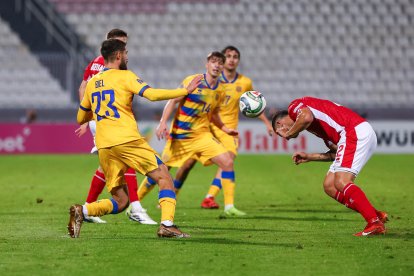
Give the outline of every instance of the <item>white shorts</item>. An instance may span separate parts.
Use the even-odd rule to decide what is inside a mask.
[[[334,173],[341,171],[350,172],[357,176],[374,152],[377,145],[377,137],[371,125],[367,122],[363,122],[351,130],[348,130],[342,134],[337,146],[337,150],[334,162],[331,164],[329,171]]]
[[[96,121],[94,120],[92,120],[88,123],[90,131],[93,137],[94,147],[92,148],[90,153],[95,154],[99,153],[98,152],[98,149],[97,149],[95,141],[96,129]]]

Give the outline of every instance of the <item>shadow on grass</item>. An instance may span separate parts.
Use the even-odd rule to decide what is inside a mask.
[[[349,213],[353,211],[347,209],[341,210],[329,210],[311,209],[298,209],[270,208],[259,208],[255,210],[262,211],[283,212],[302,213]]]
[[[293,248],[297,248],[298,244],[296,243],[288,243],[266,242],[250,242],[246,241],[236,240],[221,238],[192,238],[188,239],[168,239],[167,241],[171,242],[190,243],[210,244],[225,245],[233,245],[254,246],[275,247]]]
[[[321,221],[326,222],[333,221],[331,222],[344,221],[357,221],[354,219],[334,218],[325,218],[327,217],[322,218],[313,216],[309,217],[300,218],[294,217],[283,217],[279,216],[261,215],[249,215],[245,217],[231,218],[225,218],[228,219],[232,219],[230,220],[236,219],[247,220],[245,219],[256,220],[271,220],[292,221]]]
[[[223,227],[195,226],[185,226],[185,229],[205,230],[225,231],[247,232],[289,232],[300,233],[304,231],[300,231],[294,230],[296,231],[282,230],[269,229],[257,228],[254,229],[250,228],[241,228],[227,227]]]

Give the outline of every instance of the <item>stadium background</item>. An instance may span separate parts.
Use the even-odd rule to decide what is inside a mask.
[[[204,71],[204,61],[207,53],[231,44],[241,49],[241,63],[238,70],[253,79],[255,88],[263,93],[267,100],[269,117],[275,108],[285,107],[292,99],[307,95],[330,99],[350,107],[372,121],[379,121],[380,129],[376,131],[386,149],[382,152],[414,152],[414,110],[414,30],[413,26],[414,6],[412,0],[294,0],[255,1],[239,0],[172,0],[117,0],[6,0],[0,2],[0,79],[1,83],[0,94],[0,153],[86,152],[92,143],[89,136],[79,139],[72,134],[78,103],[77,91],[85,65],[99,53],[99,47],[107,31],[115,27],[123,29],[129,34],[129,68],[154,87],[175,88],[185,76]],[[282,145],[281,139],[264,137],[265,130],[259,123],[242,118],[242,136],[247,136],[245,146],[250,135],[252,151],[244,149],[242,140],[242,152],[289,152],[295,149],[294,145]],[[151,103],[141,98],[133,103],[137,116],[142,123],[141,129],[150,139],[165,102]],[[306,144],[313,144],[309,137]],[[263,150],[263,143],[270,150]],[[163,145],[156,145],[159,151]]]

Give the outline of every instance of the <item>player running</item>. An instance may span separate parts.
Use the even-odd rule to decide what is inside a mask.
[[[127,70],[127,63],[128,59],[126,47],[126,43],[116,39],[110,39],[103,42],[101,48],[101,53],[105,61],[105,66],[104,70],[91,78],[87,84],[85,94],[78,111],[77,121],[80,125],[93,119],[97,122],[96,137],[96,143],[100,164],[106,177],[106,186],[112,195],[112,199],[105,199],[83,205],[76,204],[70,207],[70,217],[68,225],[69,235],[74,238],[79,237],[80,231],[84,216],[101,216],[107,214],[115,214],[123,211],[128,205],[128,195],[124,180],[124,174],[127,169],[131,168],[154,179],[159,184],[159,202],[161,209],[161,224],[157,233],[159,237],[189,237],[189,235],[180,231],[173,223],[176,202],[172,179],[166,167],[155,152],[140,134],[132,110],[132,100],[135,93],[152,101],[164,100],[187,95],[196,89],[200,82],[202,76],[195,76],[185,88],[170,90],[156,89],[152,88],[131,71]]]
[[[132,220],[140,223],[153,225],[158,224],[150,218],[146,211],[142,206],[139,200],[137,193],[138,188],[137,185],[136,172],[130,167],[125,173],[125,180],[127,184],[129,193],[130,207],[127,211],[127,216]],[[94,175],[91,182],[90,187],[86,201],[86,204],[91,203],[96,201],[103,190],[105,186],[105,176],[100,165]],[[85,70],[83,80],[79,88],[79,96],[81,102],[84,95],[87,82],[90,79],[104,68],[104,58],[100,55],[89,63]],[[96,125],[96,121],[92,120],[80,126],[75,132],[79,137],[85,134],[89,128],[94,138],[94,142],[95,144]],[[127,34],[125,31],[118,29],[113,29],[108,32],[106,38],[109,39],[111,38],[118,39],[126,43],[128,38]],[[107,222],[98,217],[89,216],[85,216],[85,221],[96,223],[105,223]],[[90,152],[92,153],[99,153],[95,145]]]
[[[254,90],[252,80],[244,75],[236,71],[240,62],[240,52],[235,46],[227,46],[221,52],[225,55],[226,59],[220,81],[223,85],[225,89],[225,97],[219,112],[219,115],[223,123],[230,128],[237,129],[239,120],[239,99],[244,92]],[[228,151],[233,162],[237,156],[238,142],[238,136],[232,136],[227,134],[218,128],[214,124],[210,124],[210,128],[215,138],[219,140]],[[219,167],[216,174],[212,182],[208,192],[201,204],[201,207],[207,209],[216,209],[220,206],[216,203],[215,198],[221,189],[221,174],[222,170]],[[190,158],[181,166],[177,172],[174,180],[175,190],[177,194],[180,190],[186,178],[196,162],[197,158]],[[158,140],[168,136],[167,121],[173,110],[165,108],[164,112],[156,132]],[[273,130],[271,124],[263,113],[259,117],[265,124],[269,135],[273,135]],[[148,192],[152,188],[151,183],[140,184],[139,193],[140,197]]]
[[[163,160],[167,166],[181,168],[177,171],[183,170],[181,166],[186,166],[186,161],[194,157],[204,165],[217,164],[221,171],[220,176],[224,192],[225,210],[225,214],[233,216],[243,216],[245,213],[235,208],[234,203],[235,179],[233,158],[223,144],[214,137],[210,128],[211,122],[221,131],[230,137],[238,136],[237,131],[223,123],[220,118],[220,111],[226,98],[226,94],[225,87],[220,82],[220,78],[225,62],[226,58],[221,52],[214,52],[208,55],[206,66],[207,71],[202,84],[196,92],[188,96],[171,100],[165,106],[161,121],[165,123],[178,102],[179,106],[175,114],[170,133],[162,155]],[[139,194],[142,198],[152,189],[154,181],[149,178],[144,180],[140,187]],[[179,177],[176,176],[174,183],[176,190],[182,184],[178,181]],[[189,76],[183,82],[184,86],[195,76]],[[161,123],[158,129],[166,128]],[[231,142],[235,143],[234,138]]]
[[[325,153],[313,153],[295,152],[292,157],[295,164],[299,164],[314,161],[333,161],[323,183],[325,192],[341,204],[360,213],[368,223],[363,231],[353,234],[357,236],[363,236],[385,234],[386,230],[384,224],[388,219],[388,215],[384,212],[376,210],[371,204],[364,193],[353,181],[372,155],[377,145],[376,134],[368,122],[350,109],[330,101],[311,97],[304,97],[291,102],[287,110],[277,112],[272,119],[272,125],[276,133],[287,140],[297,137],[301,131],[306,130],[321,138],[331,150]]]

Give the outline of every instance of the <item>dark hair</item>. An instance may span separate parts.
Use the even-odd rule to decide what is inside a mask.
[[[239,50],[234,46],[228,45],[230,46],[227,46],[220,52],[225,55],[225,54],[228,50],[232,51],[236,51],[238,54],[240,60],[241,56],[241,55]]]
[[[207,61],[208,61],[212,58],[215,57],[221,59],[223,62],[224,64],[226,60],[226,58],[221,52],[215,51],[210,53],[209,53],[207,57]]]
[[[106,36],[106,39],[109,39],[117,37],[127,37],[127,33],[124,31],[120,29],[113,29],[109,31]]]
[[[101,48],[100,50],[101,54],[106,62],[111,61],[113,60],[116,53],[116,52],[120,51],[122,52],[126,50],[126,43],[117,39],[111,38],[113,39],[108,39],[102,42]]]
[[[277,111],[273,116],[272,121],[272,127],[275,132],[276,132],[275,125],[276,121],[286,116],[288,116],[288,111],[286,110],[279,110],[281,111]]]

